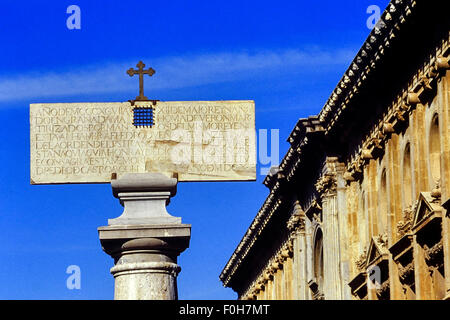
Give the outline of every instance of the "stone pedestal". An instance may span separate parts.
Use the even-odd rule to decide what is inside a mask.
[[[124,207],[124,211],[120,217],[108,220],[108,226],[98,227],[99,237],[103,250],[114,259],[115,266],[110,270],[115,279],[114,299],[153,300],[177,300],[177,291],[176,278],[181,269],[177,264],[177,256],[189,246],[191,225],[181,223],[181,218],[171,216],[166,210],[166,206],[176,193],[177,180],[160,174],[147,174],[128,174],[111,182],[114,196],[118,198]]]

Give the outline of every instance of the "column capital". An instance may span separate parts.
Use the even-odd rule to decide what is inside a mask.
[[[100,227],[98,229],[100,241],[103,249],[106,253],[114,258],[123,254],[124,252],[129,253],[134,251],[138,251],[142,252],[149,251],[155,252],[159,251],[167,254],[176,253],[175,257],[189,247],[191,229],[191,225],[187,224],[171,224],[167,225],[115,225]]]

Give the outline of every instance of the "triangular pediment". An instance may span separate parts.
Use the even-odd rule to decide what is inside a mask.
[[[366,266],[369,266],[379,259],[382,259],[388,254],[387,249],[387,243],[385,238],[386,237],[381,235],[376,237],[372,237],[367,253],[366,264]]]
[[[436,211],[440,211],[439,208],[441,208],[439,204],[434,203],[430,192],[421,192],[414,212],[413,219],[413,223],[412,227],[414,228],[420,224],[429,217],[432,213]]]
[[[370,243],[367,257],[366,264],[367,265],[371,264],[369,263],[375,260],[382,255],[381,254],[381,253],[374,241],[373,238],[372,238]]]

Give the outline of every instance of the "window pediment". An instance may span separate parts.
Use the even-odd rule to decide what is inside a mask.
[[[375,237],[372,237],[367,254],[366,262],[366,266],[377,265],[383,260],[387,260],[389,256],[389,252],[387,246],[387,236],[386,234],[382,234]]]
[[[436,200],[436,199],[432,197],[430,192],[421,192],[419,196],[418,203],[415,210],[413,215],[413,219],[412,230],[416,232],[425,227],[428,223],[436,218],[441,218],[442,216],[443,209]]]

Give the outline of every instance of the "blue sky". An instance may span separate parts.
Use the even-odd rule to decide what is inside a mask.
[[[125,71],[141,60],[156,70],[155,76],[146,79],[145,92],[149,98],[163,100],[255,100],[257,129],[279,129],[280,161],[288,148],[287,138],[298,118],[318,113],[369,33],[366,22],[370,15],[366,11],[369,5],[377,5],[383,10],[389,1],[382,0],[305,1],[301,0],[281,1],[197,1],[193,0],[147,1],[81,1],[25,1],[1,0],[0,7],[0,134],[0,241],[2,247],[0,261],[0,299],[113,299],[114,281],[108,270],[114,265],[112,259],[102,251],[96,228],[107,224],[107,219],[119,216],[123,208],[112,195],[110,184],[35,186],[29,185],[29,104],[41,102],[99,102],[126,101],[138,95],[137,79],[130,79]],[[268,194],[268,190],[263,186],[258,163],[258,177],[256,182],[179,183],[177,195],[168,207],[170,214],[183,217],[183,222],[192,224],[191,247],[178,258],[182,269],[178,281],[179,299],[236,299],[235,292],[221,285],[218,276]],[[77,4],[81,10],[81,30],[69,30],[66,26],[67,6]],[[66,267],[77,264],[81,271],[81,289],[68,290],[66,286]]]

